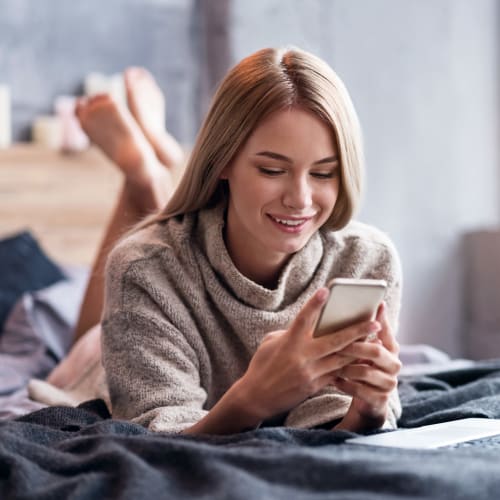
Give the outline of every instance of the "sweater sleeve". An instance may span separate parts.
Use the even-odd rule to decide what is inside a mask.
[[[391,242],[386,246],[385,257],[381,259],[382,273],[381,277],[387,281],[387,288],[385,297],[385,301],[387,305],[387,311],[389,322],[392,328],[393,333],[396,337],[399,329],[399,318],[401,306],[402,284],[403,279],[401,263],[397,251]]]
[[[102,349],[104,366],[109,391],[113,417],[133,421],[158,432],[179,432],[199,421],[207,412],[203,408],[206,398],[206,391],[200,386],[199,373],[194,352],[181,334],[166,321],[161,325],[152,319],[133,312],[120,312],[114,314],[103,322]]]
[[[107,381],[113,417],[133,421],[158,432],[179,432],[200,420],[208,412],[203,409],[208,394],[201,385],[197,334],[189,313],[174,286],[168,279],[169,273],[161,272],[158,255],[149,254],[136,245],[125,240],[124,244],[115,248],[108,259],[106,273],[106,295],[102,327],[102,359]],[[186,333],[191,335],[188,340]]]

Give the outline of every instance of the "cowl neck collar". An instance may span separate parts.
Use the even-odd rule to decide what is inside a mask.
[[[276,311],[286,307],[297,300],[311,282],[323,256],[323,243],[320,235],[317,231],[302,249],[291,256],[280,274],[276,288],[272,289],[267,288],[253,281],[245,276],[237,269],[228,252],[224,239],[224,233],[226,204],[222,203],[214,207],[199,212],[197,228],[197,240],[202,247],[202,252],[206,257],[210,265],[227,288],[242,301],[248,305],[266,311]]]

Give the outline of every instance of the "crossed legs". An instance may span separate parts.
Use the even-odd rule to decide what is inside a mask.
[[[124,75],[127,94],[128,108],[116,102],[108,95],[101,95],[80,101],[77,107],[77,115],[83,128],[89,137],[123,173],[123,183],[117,203],[94,262],[75,331],[75,342],[86,332],[100,321],[104,297],[104,268],[107,256],[117,239],[146,215],[164,207],[173,191],[173,169],[183,164],[183,153],[178,143],[165,129],[165,100],[163,94],[150,73],[141,68],[129,68]]]
[[[76,345],[64,360],[50,374],[46,381],[58,388],[67,388],[79,383],[86,370],[100,360],[100,328],[92,328],[100,322],[104,299],[104,270],[107,257],[115,242],[129,229],[145,216],[164,207],[174,189],[173,172],[182,166],[184,157],[181,147],[165,129],[165,99],[154,78],[143,68],[129,68],[125,73],[128,107],[119,104],[106,94],[82,99],[78,103],[76,112],[82,127],[90,138],[123,173],[123,182],[117,202],[94,262],[75,330],[74,341]],[[41,391],[46,395],[50,387],[45,383],[30,385],[32,397],[39,400],[46,399],[40,394],[33,394]]]

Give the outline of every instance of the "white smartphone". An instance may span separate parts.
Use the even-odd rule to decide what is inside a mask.
[[[326,303],[323,308],[315,329],[314,336],[316,337],[337,331],[356,323],[375,319],[378,306],[383,301],[387,285],[386,280],[340,278],[335,278],[326,285],[330,290],[330,294]]]

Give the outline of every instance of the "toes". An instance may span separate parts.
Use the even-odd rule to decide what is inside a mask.
[[[124,70],[123,75],[125,83],[128,86],[134,80],[134,76],[137,69],[136,67],[129,67]]]
[[[124,75],[125,82],[127,86],[131,86],[135,84],[139,84],[142,82],[148,81],[153,83],[157,83],[156,82],[153,76],[146,68],[142,67],[130,67],[125,70]]]
[[[143,77],[145,73],[147,73],[145,69],[141,67],[135,66],[131,67],[128,67],[124,72],[124,78],[126,82],[126,83],[130,84],[132,83],[141,77]]]
[[[111,96],[107,93],[101,93],[93,95],[89,99],[89,104],[91,105],[93,104],[102,102],[107,101],[111,99]]]

